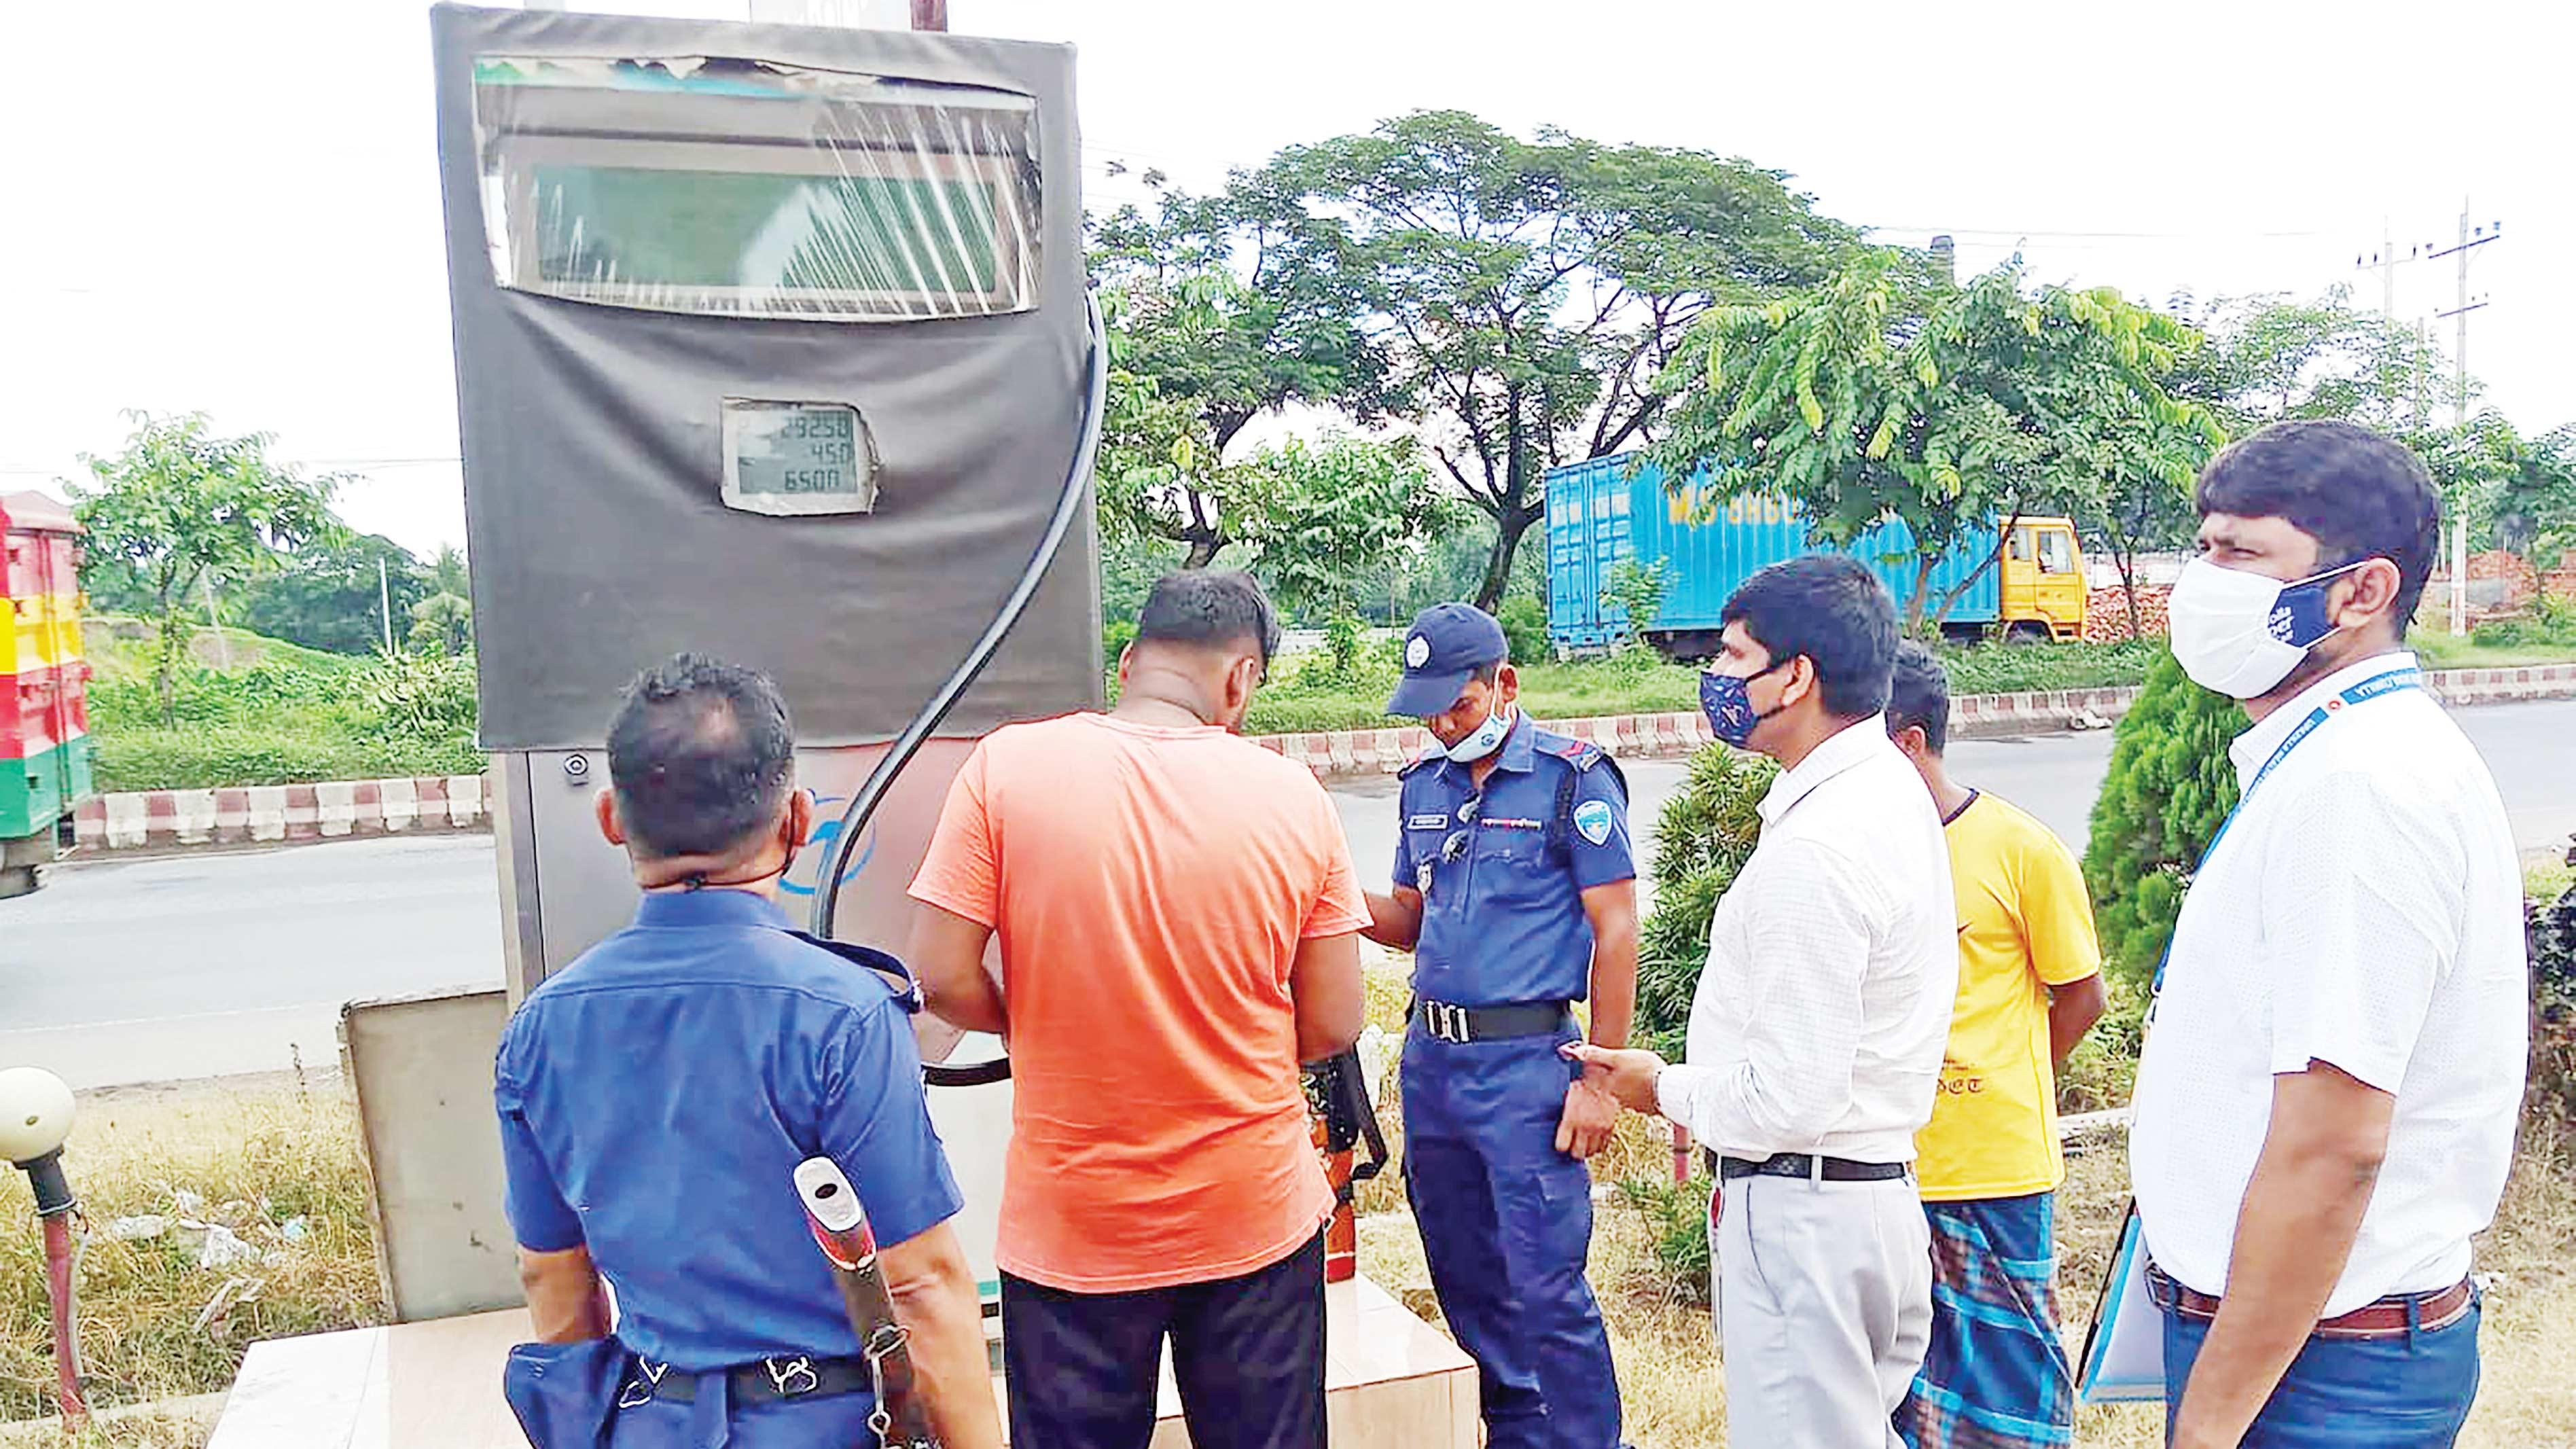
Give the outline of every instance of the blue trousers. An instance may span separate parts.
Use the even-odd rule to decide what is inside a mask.
[[[1406,1042],[1401,1070],[1406,1185],[1444,1317],[1457,1341],[1478,1364],[1488,1449],[1616,1449],[1621,1411],[1612,1360],[1597,1303],[1584,1276],[1592,1224],[1591,1178],[1584,1164],[1556,1150],[1555,1137],[1568,1088],[1581,1069],[1556,1054],[1571,1032],[1461,1045],[1413,1032]]]
[[[2475,1399],[2481,1371],[2477,1340],[2482,1308],[2474,1303],[2465,1315],[2445,1327],[2370,1340],[2312,1338],[2291,1366],[2241,1442],[2244,1449],[2446,1449],[2454,1443]],[[2167,1312],[2163,1323],[2169,1423],[2208,1331],[2208,1324]]]

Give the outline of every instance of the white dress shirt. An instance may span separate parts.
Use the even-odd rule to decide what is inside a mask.
[[[1874,1162],[1910,1162],[1916,1133],[1932,1110],[1956,988],[1958,930],[1948,857],[1936,809],[1916,772],[1873,716],[1834,735],[1776,780],[1760,806],[1763,828],[1759,845],[1720,901],[1688,1027],[1686,1062],[1664,1068],[1658,1083],[1659,1110],[1722,1155],[1757,1160],[1788,1151]]]
[[[2134,1189],[2151,1258],[2174,1279],[2209,1295],[2225,1292],[2239,1211],[2267,1132],[2275,1077],[2327,1063],[2396,1099],[2386,1155],[2347,1266],[2323,1313],[2333,1318],[2389,1294],[2443,1290],[2468,1273],[2471,1236],[2489,1224],[2509,1167],[2524,1079],[2529,1000],[2518,863],[2505,811],[2484,761],[2428,692],[2409,689],[2336,709],[2253,789],[2188,888],[2136,1084],[2131,1157]],[[2250,782],[2308,716],[2358,683],[2415,664],[2412,654],[2389,653],[2346,668],[2316,684],[2238,737],[2229,751],[2241,782]]]

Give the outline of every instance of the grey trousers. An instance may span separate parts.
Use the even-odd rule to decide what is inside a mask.
[[[1724,1183],[1714,1229],[1717,1318],[1725,1385],[1728,1443],[1771,1449],[1902,1449],[1891,1421],[1923,1361],[1930,1339],[1932,1274],[1928,1225],[1911,1179],[1845,1183],[1755,1176]]]

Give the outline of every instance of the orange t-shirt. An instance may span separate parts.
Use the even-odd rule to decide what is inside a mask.
[[[1290,970],[1300,940],[1356,932],[1369,922],[1336,810],[1308,769],[1216,727],[1152,727],[1089,713],[1004,728],[983,740],[956,778],[911,896],[997,930],[1014,1078],[1014,1130],[1006,1161],[997,1261],[1002,1270],[1044,1286],[1085,1293],[1135,1291],[1239,1276],[1278,1261],[1313,1236],[1332,1209],[1298,1082]]]

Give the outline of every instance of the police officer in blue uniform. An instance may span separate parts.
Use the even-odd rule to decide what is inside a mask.
[[[1405,673],[1388,712],[1420,717],[1437,743],[1403,775],[1393,891],[1371,899],[1373,941],[1415,953],[1414,1002],[1401,1068],[1407,1187],[1445,1319],[1478,1366],[1490,1449],[1615,1449],[1621,1412],[1607,1336],[1584,1272],[1593,1218],[1586,1158],[1609,1142],[1618,1107],[1557,1050],[1577,1035],[1571,1003],[1589,998],[1589,1040],[1605,1046],[1625,1045],[1634,1005],[1638,921],[1625,787],[1617,766],[1593,745],[1538,729],[1516,706],[1518,682],[1497,620],[1465,604],[1440,604],[1419,615],[1405,639]]]
[[[792,1173],[806,1157],[829,1155],[854,1185],[882,1249],[880,1259],[930,1412],[949,1449],[1000,1445],[976,1285],[951,1219],[962,1202],[928,1115],[911,1015],[919,1001],[892,958],[853,947],[829,948],[792,932],[773,894],[813,819],[812,799],[793,786],[791,724],[777,690],[759,673],[684,655],[635,682],[608,737],[610,784],[598,801],[602,833],[627,851],[644,897],[633,923],[530,992],[504,1032],[495,1071],[508,1204],[538,1343],[514,1353],[504,1387],[539,1449],[570,1443],[634,1449],[873,1444],[871,1377],[830,1268],[811,1238]]]

